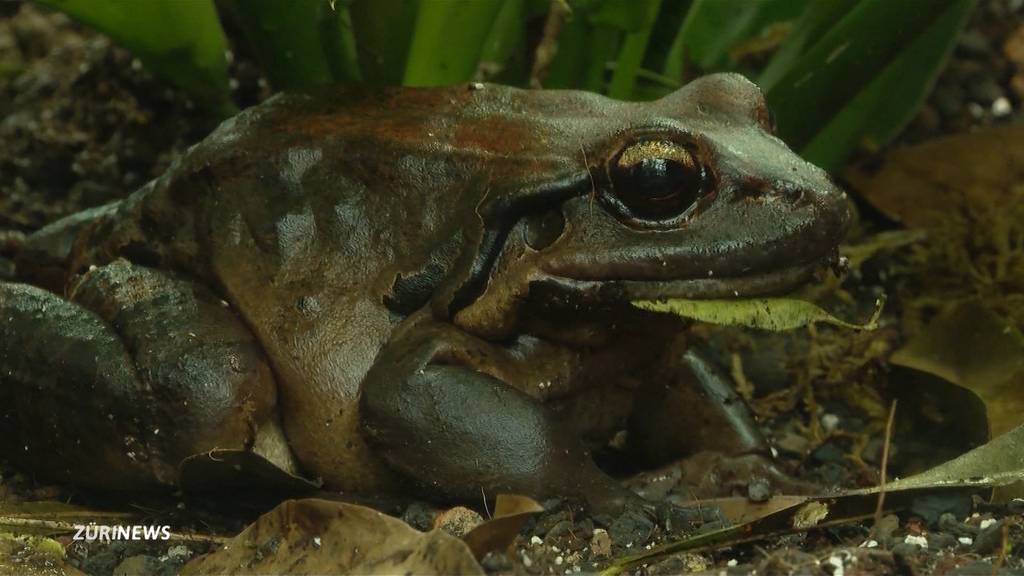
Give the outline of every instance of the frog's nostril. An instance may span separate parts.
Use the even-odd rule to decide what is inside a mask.
[[[800,203],[808,196],[803,188],[795,188],[785,187],[779,190],[780,196],[791,203]]]

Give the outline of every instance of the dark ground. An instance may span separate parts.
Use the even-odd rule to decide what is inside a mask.
[[[154,80],[128,53],[64,18],[13,1],[0,4],[0,280],[14,273],[9,257],[23,235],[65,214],[120,198],[163,171],[171,161],[216,125],[179,93]],[[866,487],[877,483],[883,442],[884,418],[895,389],[885,356],[902,341],[895,310],[883,329],[870,334],[823,330],[769,338],[740,330],[696,329],[698,338],[757,385],[750,392],[752,403],[779,451],[781,466],[797,477],[828,487]],[[912,514],[889,517],[872,538],[865,522],[712,551],[677,555],[642,568],[647,575],[689,572],[781,574],[1024,574],[1021,506],[979,507],[967,513],[930,519]],[[1024,0],[995,0],[982,3],[925,106],[901,139],[906,143],[1024,118],[1024,63],[1008,58],[1004,44],[1015,34],[1024,45]],[[549,511],[529,523],[517,542],[514,562],[493,554],[483,564],[489,571],[539,574],[587,572],[605,564],[609,557],[665,541],[664,531],[642,516],[603,520],[573,515],[555,502],[548,502]],[[984,425],[951,418],[937,421],[909,414],[896,429],[890,471],[906,475],[984,442]],[[189,557],[213,545],[203,542],[139,543],[88,546],[63,540],[71,564],[90,574],[132,573],[171,574]],[[154,504],[153,513],[182,530],[233,535],[257,511],[250,509],[233,516],[204,514],[205,502]],[[97,503],[65,488],[38,484],[16,470],[0,466],[0,508],[29,499]],[[254,68],[239,56],[233,66],[238,104],[244,108],[270,93]],[[701,489],[682,480],[677,465],[638,483],[645,491],[686,498]],[[856,301],[872,301],[874,294],[889,289],[882,274],[853,274],[841,288]],[[397,512],[417,528],[429,528],[435,511],[417,502]],[[858,233],[865,236],[877,228],[868,210]],[[836,304],[850,316],[864,316],[860,308]],[[876,263],[875,272],[890,263]]]

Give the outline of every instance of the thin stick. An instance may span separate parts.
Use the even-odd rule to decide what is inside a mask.
[[[897,403],[897,400],[893,399],[891,405],[886,425],[880,473],[879,491],[877,504],[875,512],[874,525],[872,529],[872,536],[877,529],[881,521],[883,512],[887,475],[887,469],[891,440],[892,430]]]
[[[481,484],[480,488],[483,505],[487,518],[491,520],[492,516],[488,506],[487,499],[484,487]]]

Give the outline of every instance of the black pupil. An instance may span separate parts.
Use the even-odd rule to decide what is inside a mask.
[[[673,158],[655,157],[646,157],[619,169],[614,182],[616,194],[634,216],[644,219],[661,220],[672,218],[681,214],[701,196],[703,185],[703,169],[698,165],[690,165]]]
[[[656,201],[668,199],[677,194],[690,183],[693,175],[691,170],[689,170],[677,161],[664,158],[646,158],[630,167],[630,178],[634,187],[634,194],[652,201]]]

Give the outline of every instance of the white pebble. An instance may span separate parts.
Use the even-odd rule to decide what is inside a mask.
[[[539,545],[543,544],[543,540],[537,536],[535,535],[531,538],[530,543],[533,545]]]
[[[916,545],[922,548],[928,548],[927,538],[923,536],[907,535],[905,538],[905,543]]]
[[[998,118],[1006,116],[1012,113],[1013,110],[1010,101],[1005,97],[1000,97],[993,102],[991,108],[991,112],[994,117]]]
[[[970,537],[963,536],[958,538],[958,542],[962,544],[967,546],[971,546],[973,543],[973,539]]]
[[[833,568],[831,572],[832,576],[844,576],[844,564],[843,559],[838,556],[831,556],[826,560],[826,564],[831,565]]]
[[[980,522],[979,527],[982,531],[993,525],[998,521],[993,518],[988,518]]]
[[[822,427],[826,433],[831,433],[835,431],[839,425],[840,419],[837,415],[829,413],[825,413],[821,418],[821,423]]]

